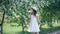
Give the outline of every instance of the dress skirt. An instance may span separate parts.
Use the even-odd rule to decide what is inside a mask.
[[[30,24],[28,28],[28,32],[39,32],[40,31],[37,20],[36,16],[32,15],[31,16]]]

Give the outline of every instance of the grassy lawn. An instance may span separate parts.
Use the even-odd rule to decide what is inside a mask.
[[[22,30],[21,26],[15,27],[17,26],[14,26],[9,23],[4,23],[3,28],[3,33],[6,34],[16,34],[21,31],[22,31]]]
[[[20,26],[16,26],[19,24],[15,23],[4,23],[3,26],[3,34],[22,34],[22,27]],[[55,26],[50,28],[50,26],[49,28],[47,24],[45,25],[44,25],[39,29],[41,29],[40,34],[47,34],[48,32],[52,32],[60,29],[60,27],[55,27]],[[24,34],[32,34],[26,31],[28,30],[25,28]]]

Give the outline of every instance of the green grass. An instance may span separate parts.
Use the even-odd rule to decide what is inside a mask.
[[[23,34],[22,30],[22,26],[18,26],[18,24],[16,23],[4,23],[3,26],[3,34]],[[55,31],[60,29],[60,27],[56,26],[58,27],[53,26],[55,27],[48,27],[47,23],[46,25],[43,25],[40,29],[40,31],[41,29],[40,34],[47,34],[47,33]],[[32,34],[28,32],[27,33],[27,29],[25,27],[24,34]]]
[[[22,27],[21,26],[17,26],[19,25],[15,23],[4,23],[3,26],[3,34],[23,34],[22,29]],[[24,31],[24,34],[32,34],[26,31]]]
[[[22,30],[21,26],[16,27],[18,26],[13,26],[9,23],[4,23],[3,28],[3,33],[6,34],[16,34],[18,32],[22,31]]]

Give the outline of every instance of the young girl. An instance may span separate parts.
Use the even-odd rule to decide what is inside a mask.
[[[30,19],[30,23],[28,31],[29,32],[33,33],[31,34],[36,34],[34,33],[39,34],[40,29],[39,31],[38,21],[39,17],[38,19],[37,8],[36,7],[32,7],[31,9],[32,11],[31,12]]]

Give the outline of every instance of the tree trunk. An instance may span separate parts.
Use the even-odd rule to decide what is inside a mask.
[[[22,33],[24,34],[24,27],[22,22]]]
[[[3,34],[2,30],[3,32],[3,30],[2,26],[3,28],[3,24],[5,16],[5,10],[2,17],[1,28],[1,34]]]

